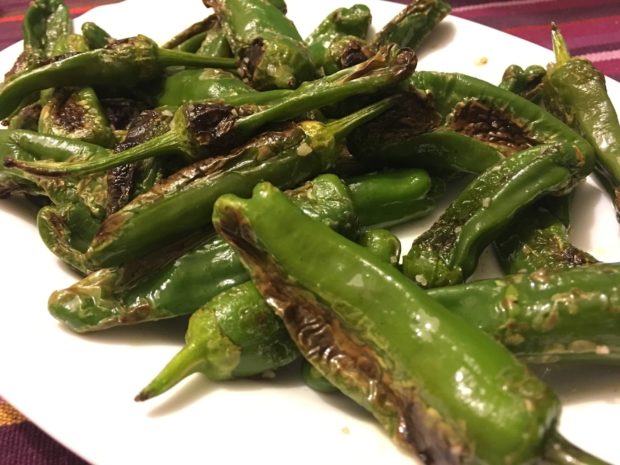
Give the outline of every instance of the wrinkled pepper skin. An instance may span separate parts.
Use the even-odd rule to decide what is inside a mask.
[[[374,47],[379,47],[389,43],[396,43],[402,47],[407,47],[417,50],[424,40],[435,28],[451,11],[451,6],[449,2],[445,0],[413,0],[403,10],[377,33],[373,41]]]
[[[72,88],[54,89],[49,95],[41,98],[44,102],[41,109],[38,125],[38,131],[42,134],[58,136],[81,140],[105,147],[110,147],[116,143],[116,138],[95,91],[92,87]],[[55,48],[55,56],[69,53],[80,53],[90,50],[84,37],[76,34],[70,34],[64,36],[57,41]]]
[[[284,13],[267,0],[203,0],[206,6],[213,8],[220,21],[223,30],[234,55],[239,58],[239,70],[243,78],[248,80],[258,91],[277,88],[295,88],[305,81],[315,79],[317,75],[308,50],[294,24],[286,17]]]
[[[544,205],[535,204],[518,215],[515,219],[495,241],[493,245],[502,270],[507,274],[530,272],[541,269],[553,271],[593,264],[598,262],[593,256],[573,245],[569,240],[568,228],[564,222]],[[542,200],[561,202],[565,202],[569,200],[560,197]]]
[[[166,66],[185,66],[235,68],[237,63],[234,59],[214,57],[205,57],[190,53],[161,49],[149,38],[140,35],[132,38],[111,42],[106,47],[52,60],[50,63],[20,74],[0,85],[0,119],[9,116],[19,105],[24,98],[36,91],[56,87],[99,85],[131,87],[140,82],[157,77]]]
[[[521,358],[534,363],[546,363],[558,361],[589,360],[617,361],[620,355],[620,264],[592,264],[559,271],[540,270],[529,273],[514,274],[501,278],[484,280],[453,286],[430,289],[426,293],[452,311],[493,336]]]
[[[403,85],[409,92],[408,98],[403,98],[401,104],[383,116],[354,132],[349,139],[350,152],[358,158],[381,165],[431,168],[436,170],[480,173],[497,162],[503,157],[540,144],[567,143],[574,145],[584,154],[592,154],[593,150],[589,143],[566,125],[536,104],[518,95],[482,80],[459,73],[444,73],[428,71],[416,71]]]
[[[591,172],[594,165],[594,159],[572,146],[558,144],[554,145],[542,145],[522,151],[488,169],[465,188],[431,227],[415,239],[410,250],[403,259],[403,272],[423,287],[435,287],[463,282],[474,270],[482,250],[496,238],[516,214],[531,203],[549,193],[567,193]]]
[[[552,33],[556,62],[550,66],[543,84],[544,104],[553,113],[581,134],[594,148],[597,159],[597,171],[610,193],[618,221],[620,221],[620,124],[615,108],[607,93],[604,76],[587,58],[571,57],[558,28],[553,26]]]
[[[329,75],[341,69],[364,61],[372,55],[371,49],[367,46],[366,41],[372,17],[369,8],[362,4],[356,4],[349,8],[339,8],[330,13],[305,40],[312,60],[321,74]]]
[[[497,342],[429,297],[417,286],[391,266],[364,249],[306,217],[272,186],[264,183],[257,186],[250,201],[230,195],[223,196],[216,202],[213,221],[218,233],[228,241],[240,255],[258,290],[281,318],[303,355],[332,383],[371,412],[398,444],[432,462],[446,464],[525,464],[541,456],[547,437],[556,426],[560,405],[552,392]]]
[[[53,293],[48,302],[49,312],[76,332],[98,331],[113,326],[154,320],[182,315],[193,312],[219,292],[249,279],[237,256],[226,242],[214,235],[210,235],[203,244],[194,247],[187,251],[168,252],[174,258],[158,265],[147,258],[144,265],[107,268],[97,271],[70,287]],[[322,175],[291,192],[291,198],[307,215],[320,221],[347,237],[356,238],[358,234],[358,227],[368,227],[374,225],[361,223],[356,219],[369,217],[363,210],[379,210],[399,200],[385,195],[376,196],[374,203],[355,204],[349,190],[332,175]],[[388,236],[374,242],[384,250],[392,250],[396,242]],[[367,176],[367,182],[374,184],[375,173]],[[407,190],[389,189],[399,195]],[[376,238],[376,232],[370,235]],[[364,182],[361,178],[357,184]]]

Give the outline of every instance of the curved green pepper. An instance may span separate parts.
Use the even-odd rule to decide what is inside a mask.
[[[566,143],[574,145],[584,154],[591,154],[593,149],[588,142],[555,117],[537,105],[514,93],[473,77],[457,73],[443,73],[428,71],[416,71],[405,84],[410,86],[408,98],[403,98],[400,105],[351,135],[348,146],[354,156],[383,165],[415,166],[480,173],[504,157],[539,144]]]
[[[188,53],[159,48],[152,40],[142,35],[112,42],[103,48],[76,54],[65,58],[59,57],[53,59],[50,63],[20,74],[0,85],[0,118],[5,118],[18,107],[23,98],[35,91],[55,87],[95,85],[109,85],[117,87],[130,87],[140,82],[157,77],[165,67],[172,66],[222,67],[233,68],[238,65],[234,59],[215,57],[206,57]]]
[[[521,363],[500,344],[426,295],[421,289],[391,266],[364,249],[306,217],[272,186],[264,183],[257,186],[250,201],[230,195],[222,196],[216,203],[213,220],[216,229],[239,253],[258,290],[281,318],[301,352],[329,381],[372,413],[398,444],[430,461],[445,464],[479,463],[494,464],[528,463],[542,457],[550,443],[560,447],[556,427],[560,407],[556,396]],[[592,457],[587,463],[602,463]]]
[[[4,166],[14,166],[38,175],[87,174],[109,169],[115,166],[156,156],[180,154],[190,161],[224,153],[246,141],[268,123],[287,120],[301,115],[308,111],[341,101],[351,96],[376,93],[393,87],[412,73],[417,63],[417,59],[411,50],[386,47],[377,53],[373,59],[319,80],[307,83],[283,97],[271,102],[264,107],[252,107],[248,105],[232,106],[217,101],[189,103],[177,109],[169,132],[118,154],[94,161],[59,163],[40,161],[34,163],[6,160]],[[251,101],[263,97],[264,93],[250,93],[228,98],[228,102],[236,100]]]
[[[415,239],[410,250],[403,259],[403,272],[423,287],[432,287],[463,282],[474,270],[479,256],[483,249],[492,242],[515,215],[525,207],[546,194],[567,192],[593,170],[594,158],[572,146],[557,144],[539,146],[525,150],[505,159],[488,169],[465,188],[436,222],[425,232]]]
[[[103,48],[109,44],[113,39],[110,34],[94,22],[86,22],[82,24],[81,31],[83,37],[87,44],[89,49],[92,50],[96,49]]]
[[[587,140],[593,145],[597,160],[597,172],[610,192],[618,221],[620,221],[620,124],[615,108],[607,93],[604,75],[593,66],[591,62],[583,58],[571,58],[570,54],[557,26],[553,25],[552,30],[553,45],[557,63],[550,66],[544,81],[543,88],[545,106],[553,113],[579,132]]]

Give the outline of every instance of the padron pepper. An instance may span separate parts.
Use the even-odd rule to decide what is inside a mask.
[[[531,363],[547,363],[561,361],[620,361],[620,264],[589,264],[583,266],[553,271],[546,269],[537,270],[529,273],[519,273],[496,279],[487,279],[459,285],[428,289],[427,294],[452,311],[493,336],[519,357]]]
[[[520,272],[531,272],[542,269],[553,271],[593,264],[598,262],[593,256],[572,244],[569,239],[568,222],[562,219],[556,212],[557,208],[556,204],[563,206],[569,202],[570,198],[550,196],[531,206],[517,216],[504,231],[494,242],[494,249],[502,270],[508,274]]]
[[[255,89],[263,90],[277,88],[297,88],[302,82],[311,80],[317,77],[309,52],[294,24],[283,12],[267,0],[203,0],[206,6],[212,7],[219,20],[225,35],[234,54],[239,60],[239,71],[242,77],[250,82]]]
[[[459,73],[444,73],[429,71],[416,71],[402,87],[409,92],[399,105],[376,120],[354,132],[348,140],[348,145],[353,155],[360,159],[380,165],[421,167],[443,171],[456,171],[478,174],[498,162],[501,158],[540,144],[567,143],[576,146],[583,154],[591,154],[593,149],[587,141],[566,125],[536,104],[520,96],[485,81]]]
[[[94,22],[84,22],[81,27],[81,32],[90,50],[98,49],[103,48],[109,44],[113,39],[111,35],[105,30]]]
[[[475,269],[478,259],[484,248],[494,240],[518,212],[535,201],[550,193],[567,193],[593,170],[594,159],[591,153],[583,153],[577,147],[561,144],[535,146],[517,153],[486,170],[463,190],[429,229],[415,239],[409,251],[403,258],[403,272],[423,287],[434,287],[463,282]]]
[[[369,8],[362,4],[357,4],[347,8],[339,8],[331,12],[305,39],[312,61],[321,74],[329,75],[341,69],[363,62],[373,55],[371,48],[367,46],[366,41],[372,17]]]
[[[87,86],[91,85],[131,87],[140,82],[155,78],[168,66],[184,66],[236,68],[236,60],[229,58],[207,57],[189,53],[159,48],[155,42],[145,36],[139,35],[128,39],[113,41],[103,48],[67,56],[53,57],[49,63],[18,75],[0,85],[0,118],[5,118],[13,112],[24,98],[36,91],[54,87]]]
[[[375,36],[372,42],[372,46],[376,48],[391,43],[395,43],[402,47],[407,47],[417,50],[426,38],[435,28],[451,11],[451,4],[446,0],[412,0],[400,13],[383,27]]]
[[[571,57],[565,42],[557,26],[552,24],[552,40],[556,63],[550,65],[543,83],[544,104],[546,108],[580,133],[594,148],[597,160],[596,172],[600,175],[604,185],[609,190],[618,220],[620,222],[620,124],[615,108],[607,93],[604,76],[588,59],[577,57]]]
[[[504,72],[499,87],[508,90],[521,96],[537,104],[541,104],[543,99],[543,81],[547,72],[545,68],[539,65],[531,65],[524,69],[517,65],[510,65]]]
[[[307,83],[262,107],[241,104],[236,106],[215,101],[188,103],[176,110],[169,132],[123,152],[95,161],[78,161],[74,163],[35,162],[5,161],[5,166],[14,166],[38,175],[88,174],[109,169],[117,166],[155,156],[178,154],[190,161],[224,153],[246,141],[267,124],[297,117],[308,111],[341,101],[349,97],[366,94],[372,94],[393,88],[412,73],[417,63],[416,55],[409,49],[399,49],[395,47],[385,47],[370,60],[321,79]],[[258,92],[228,97],[227,102],[249,102],[265,96]]]
[[[188,325],[184,346],[159,373],[136,397],[136,401],[144,401],[163,393],[191,374],[200,372],[213,381],[260,374],[264,372],[277,369],[288,364],[298,357],[299,353],[282,324],[250,281],[223,291],[191,315]],[[398,239],[388,231],[372,229],[362,233],[359,242],[387,262],[394,262],[400,250]],[[314,180],[319,186],[319,196],[323,183],[329,191],[339,190],[341,196],[346,197],[346,187],[332,175],[325,175]],[[318,202],[333,203],[331,193]],[[324,221],[332,230],[334,225]]]
[[[187,251],[180,246],[165,247],[143,260],[126,266],[107,268],[92,273],[68,288],[54,292],[49,299],[48,306],[50,313],[76,332],[98,331],[113,326],[168,318],[193,312],[220,292],[249,279],[247,273],[228,244],[216,235],[208,234],[201,244],[192,246]],[[321,221],[348,237],[356,238],[358,222],[361,227],[374,226],[364,221],[375,218],[370,212],[385,209],[393,213],[392,224],[411,215],[407,199],[412,185],[427,186],[428,176],[419,170],[409,170],[409,177],[394,178],[390,186],[385,184],[381,174],[370,174],[355,181],[357,188],[381,194],[374,197],[357,197],[332,175],[322,175],[291,192],[291,197],[308,215]],[[385,237],[379,242],[373,232],[374,243],[383,244],[381,248],[395,254],[395,240]],[[403,189],[394,188],[395,183],[403,183]],[[393,205],[403,205],[403,210],[396,210]],[[388,189],[384,194],[379,189],[380,185]],[[373,189],[363,189],[367,182]]]
[[[332,384],[371,412],[398,444],[428,462],[447,464],[526,464],[549,455],[548,449],[567,451],[567,443],[556,431],[560,405],[555,395],[502,345],[441,305],[393,267],[363,248],[307,217],[270,184],[262,183],[257,186],[251,199],[244,200],[232,195],[222,196],[216,203],[213,219],[217,232],[229,242],[240,255],[257,289],[282,320],[301,352]],[[603,463],[592,456],[582,463]]]

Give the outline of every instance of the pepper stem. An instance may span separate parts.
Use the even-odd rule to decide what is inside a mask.
[[[134,401],[145,401],[161,394],[173,387],[189,375],[203,370],[205,363],[204,352],[198,344],[188,344],[181,349],[152,381],[135,397]]]
[[[117,166],[167,154],[178,153],[186,154],[183,150],[184,142],[176,131],[172,130],[162,135],[124,151],[100,158],[78,162],[59,162],[43,160],[29,162],[8,157],[3,164],[7,167],[15,167],[32,174],[44,176],[56,176],[80,174],[85,175],[104,171]]]
[[[550,464],[561,465],[612,465],[607,462],[600,459],[582,450],[567,440],[556,431],[552,435],[547,442],[544,457]]]
[[[325,130],[333,135],[333,137],[337,139],[343,139],[353,130],[365,123],[373,119],[382,113],[386,111],[396,104],[399,96],[395,95],[394,96],[388,97],[361,109],[345,117],[332,121],[325,126]]]
[[[552,38],[553,50],[555,55],[556,63],[561,64],[565,63],[570,60],[571,56],[566,43],[561,33],[559,28],[555,22],[552,22],[551,25]]]
[[[238,65],[237,59],[232,58],[207,56],[175,50],[160,48],[158,51],[158,62],[164,66],[179,66],[202,67],[206,67],[232,69],[236,69]]]

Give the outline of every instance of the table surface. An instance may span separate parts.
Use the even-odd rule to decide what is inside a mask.
[[[554,21],[560,25],[573,54],[586,56],[607,76],[620,81],[620,0],[516,0],[487,2],[478,0],[452,0],[453,15],[484,24],[551,49],[549,33],[549,22]],[[84,461],[49,437],[9,404],[0,397],[0,465],[85,465]],[[0,7],[0,50],[21,39],[21,23],[28,0],[2,0]],[[72,15],[77,16],[96,6],[116,2],[113,0],[65,0],[70,7]],[[408,0],[399,0],[400,4]]]

